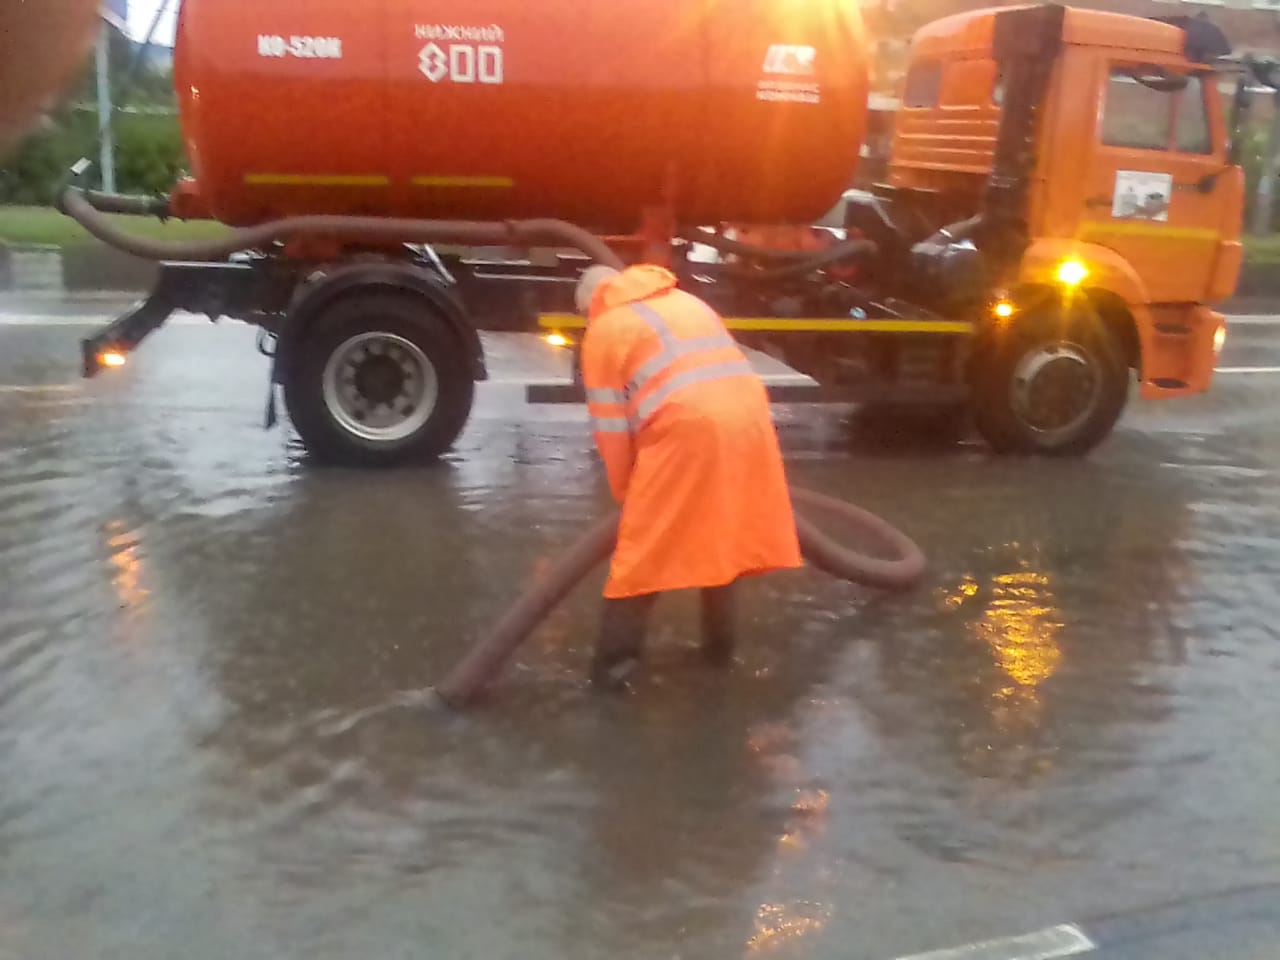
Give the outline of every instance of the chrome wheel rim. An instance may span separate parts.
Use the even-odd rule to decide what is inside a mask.
[[[1027,427],[1043,439],[1050,440],[1074,433],[1086,423],[1096,410],[1100,399],[1102,379],[1095,362],[1082,347],[1066,340],[1038,345],[1023,356],[1015,368],[1012,386],[1013,411]]]
[[[429,420],[437,402],[439,386],[435,369],[421,348],[408,339],[387,332],[371,331],[352,336],[331,353],[323,375],[323,399],[330,416],[346,431],[364,440],[375,442],[393,442],[412,436]]]

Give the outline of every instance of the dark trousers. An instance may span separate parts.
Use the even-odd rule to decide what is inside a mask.
[[[592,679],[594,683],[615,686],[624,683],[642,655],[650,617],[659,593],[605,600],[601,626],[592,667]],[[713,663],[725,664],[732,658],[735,638],[733,617],[735,585],[731,584],[722,587],[702,589],[701,594],[701,621],[704,652]]]

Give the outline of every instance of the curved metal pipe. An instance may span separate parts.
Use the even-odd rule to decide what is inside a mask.
[[[681,230],[677,236],[690,242],[702,243],[721,252],[759,260],[770,260],[797,264],[814,259],[818,255],[834,254],[839,259],[876,252],[878,248],[873,242],[862,238],[843,241],[835,247],[822,251],[807,251],[785,250],[758,246],[731,239],[715,232],[700,228]]]
[[[724,253],[764,260],[789,261],[803,258],[808,255],[808,251],[785,250],[758,246],[729,238],[719,233],[703,228],[684,228],[677,233],[678,237],[690,242],[704,244]]]
[[[838,246],[827,250],[807,253],[804,259],[774,267],[761,269],[739,268],[733,269],[734,275],[746,279],[770,281],[800,277],[829,265],[857,258],[873,256],[878,252],[878,247],[873,241],[860,239],[843,243]]]
[[[966,219],[950,224],[941,228],[928,238],[926,242],[941,245],[972,238],[984,224],[984,217],[979,214]]]
[[[488,635],[480,640],[435,689],[433,699],[457,709],[469,705],[497,675],[505,663],[550,612],[598,565],[610,557],[616,545],[619,517],[616,511],[595,524],[555,563],[545,577],[527,589]],[[881,559],[844,548],[804,516],[796,515],[797,531],[803,555],[817,568],[845,580],[882,589],[901,590],[912,586],[923,573],[927,562],[921,550],[910,538],[876,515],[837,498],[794,487],[790,490],[795,504],[852,525],[895,559]]]
[[[117,194],[113,194],[90,190],[84,190],[84,197],[96,211],[103,213],[145,216],[167,219],[170,214],[168,198]]]
[[[480,222],[316,215],[297,217],[229,231],[225,237],[192,241],[163,241],[136,236],[120,229],[95,208],[81,188],[69,187],[59,196],[59,208],[102,242],[140,258],[154,260],[212,262],[224,260],[233,254],[308,235],[397,243],[453,243],[485,245],[560,243],[578,249],[596,262],[622,270],[626,264],[599,237],[576,225],[553,219],[501,222]]]

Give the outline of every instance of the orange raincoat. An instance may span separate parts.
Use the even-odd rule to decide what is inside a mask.
[[[802,565],[795,523],[766,390],[715,312],[699,299],[676,289],[676,277],[658,266],[636,266],[601,284],[593,296],[582,354],[582,370],[598,448],[604,460],[614,497],[623,505],[621,527],[604,596],[618,598],[672,590],[723,586],[745,575]]]

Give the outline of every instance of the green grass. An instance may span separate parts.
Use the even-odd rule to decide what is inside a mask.
[[[1264,236],[1247,236],[1243,238],[1246,259],[1248,262],[1269,264],[1280,264],[1280,233]]]
[[[42,245],[62,247],[91,243],[93,239],[79,224],[52,208],[21,206],[0,206],[0,243],[15,245]],[[205,239],[222,235],[227,229],[218,223],[200,221],[183,222],[175,220],[163,223],[153,218],[126,216],[111,216],[118,227],[131,233],[154,239],[175,240]]]

